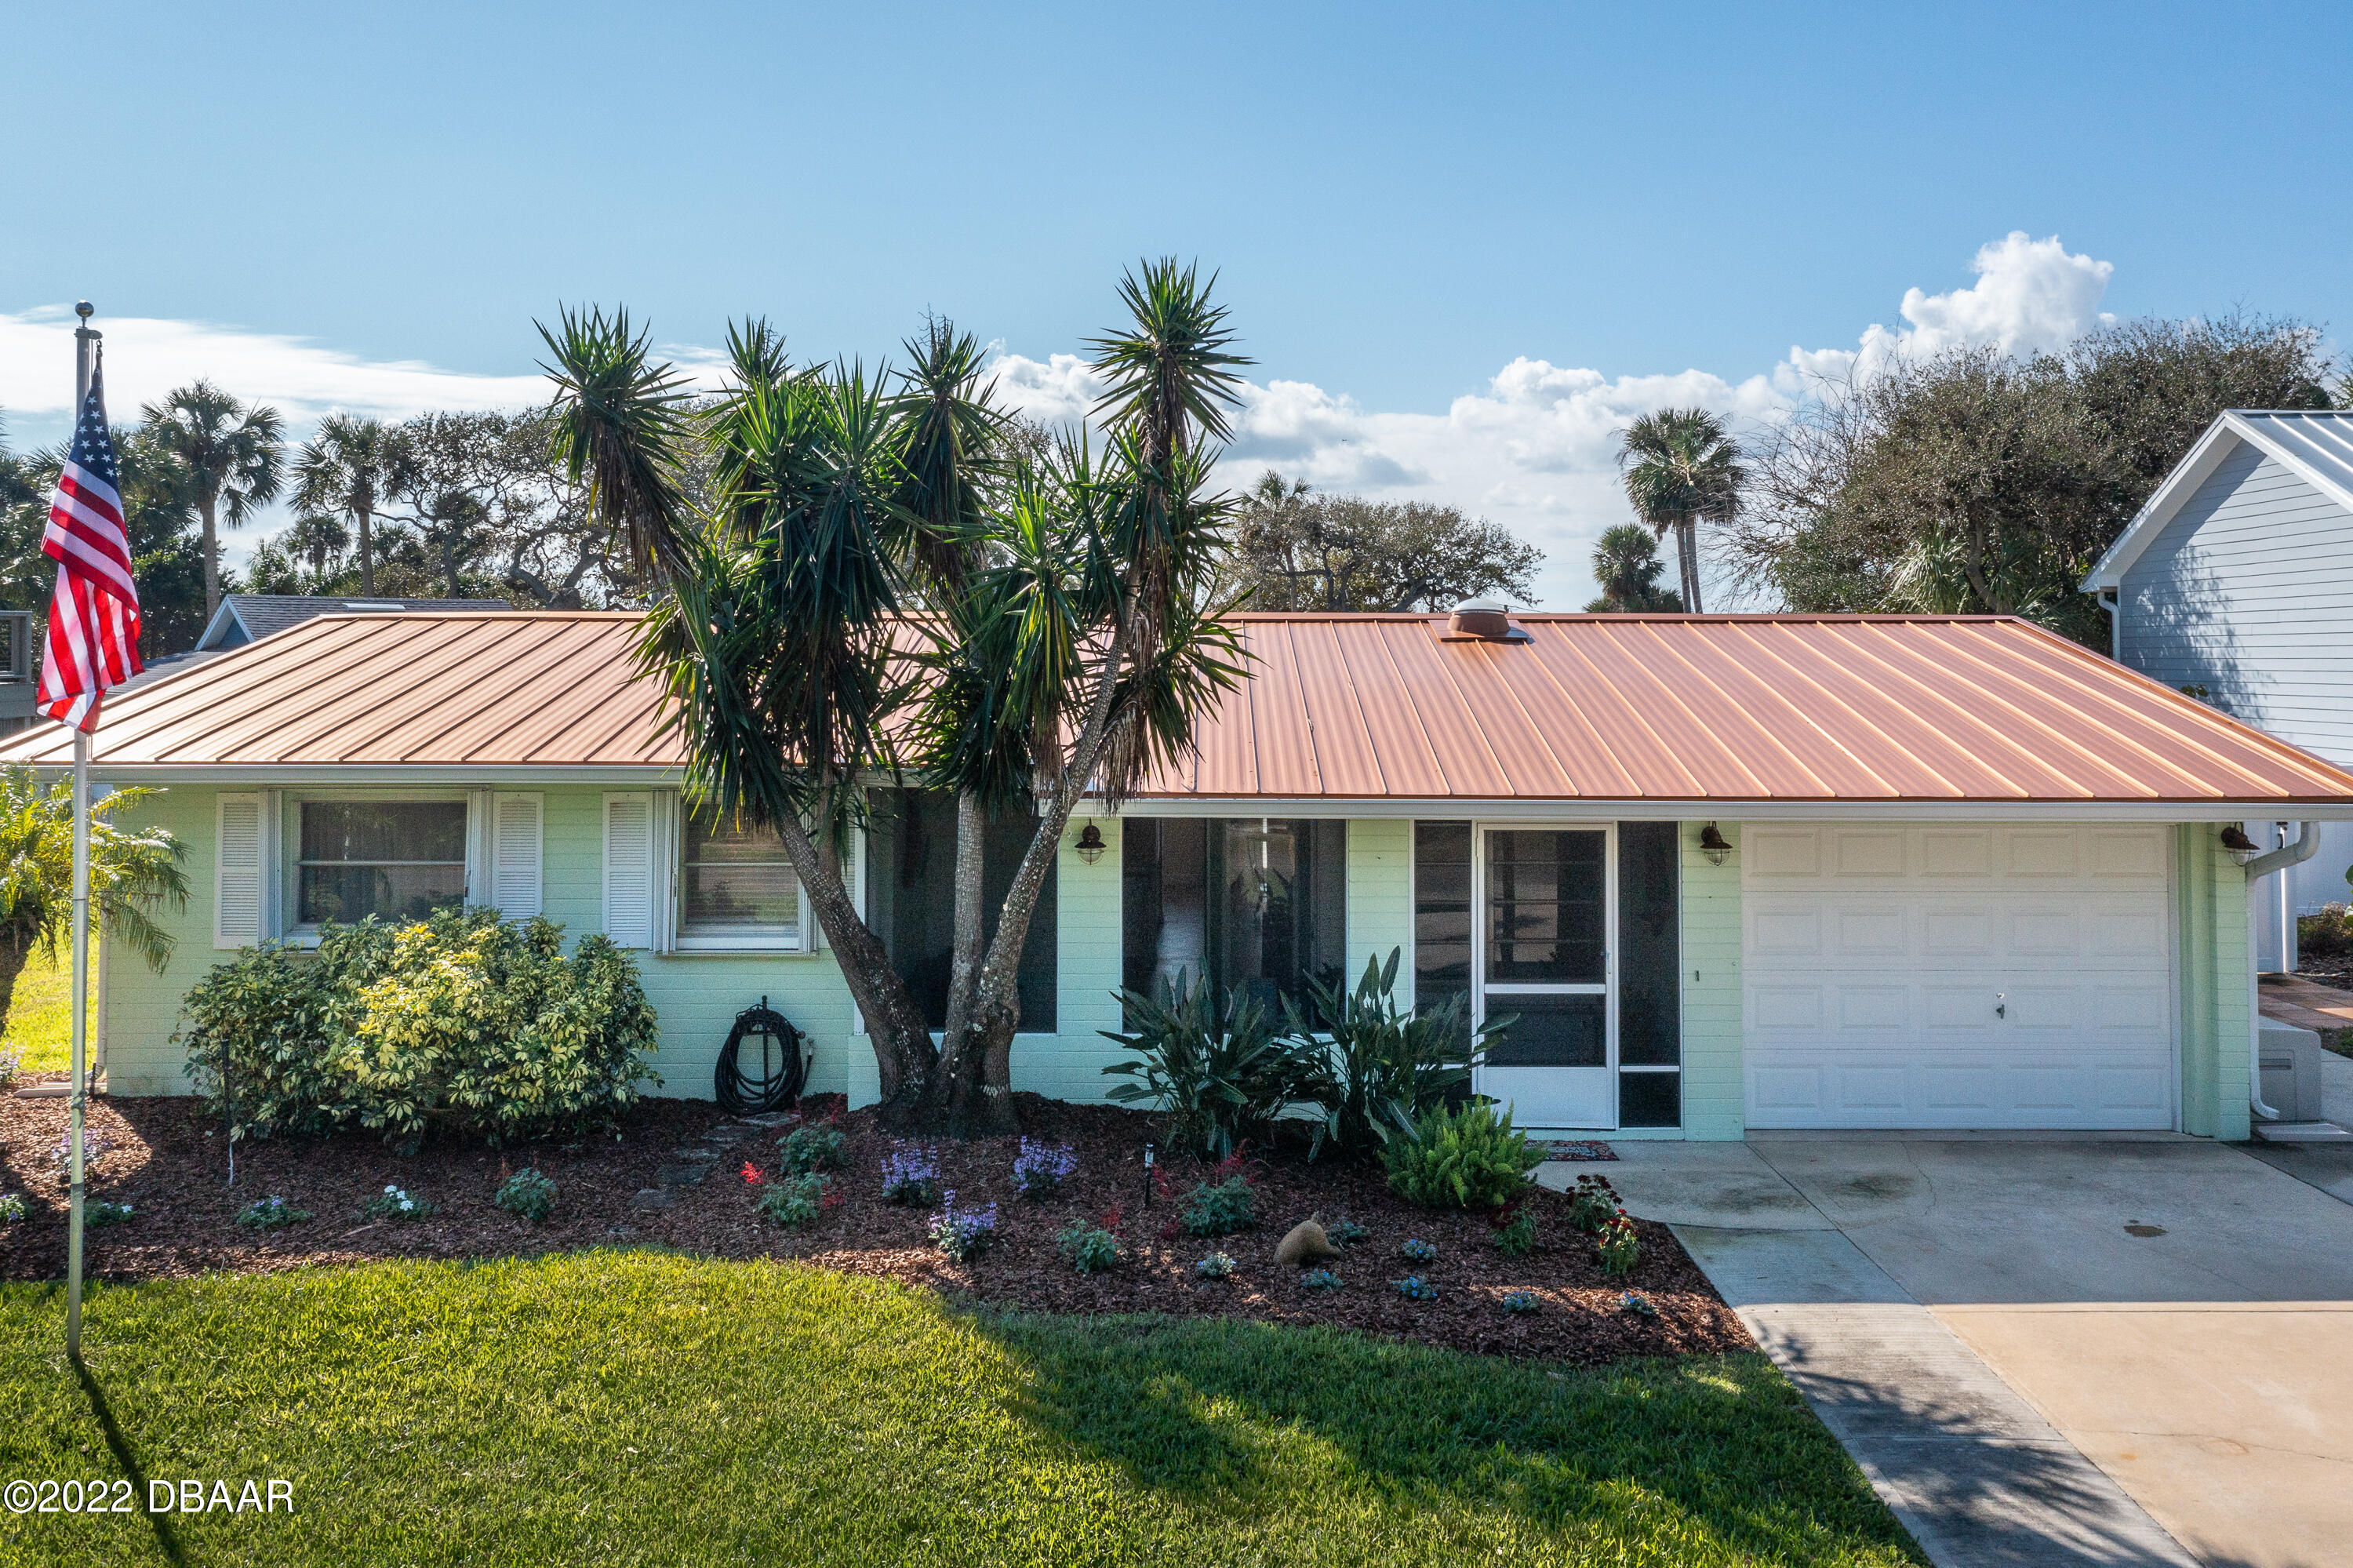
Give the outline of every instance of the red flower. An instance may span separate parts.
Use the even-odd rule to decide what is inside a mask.
[[[764,1179],[758,1168],[754,1162],[748,1160],[743,1165],[741,1173],[744,1181],[748,1184],[756,1185],[761,1184]]]
[[[1121,1226],[1124,1217],[1124,1204],[1116,1199],[1109,1211],[1103,1217],[1103,1229],[1115,1233]]]

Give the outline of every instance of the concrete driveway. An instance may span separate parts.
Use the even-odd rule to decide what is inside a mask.
[[[1620,1143],[1608,1174],[1632,1213],[1668,1221],[1940,1563],[2181,1563],[2183,1548],[2209,1568],[2320,1568],[2353,1559],[2353,1206],[2328,1192],[2327,1171],[2291,1174],[2232,1148],[2173,1136],[1764,1135],[1733,1145]],[[1596,1167],[1546,1166],[1547,1181]]]

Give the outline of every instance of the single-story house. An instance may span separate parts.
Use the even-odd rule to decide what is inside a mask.
[[[2347,648],[2347,628],[2353,623],[2353,412],[2232,410],[2219,417],[2150,497],[2083,584],[2112,612],[2113,653],[2119,662],[2339,765],[2353,767],[2353,656]],[[2353,856],[2353,822],[2325,822],[2313,857],[2284,867],[2265,887],[2256,913],[2260,962],[2264,969],[2295,969],[2295,917],[2348,899]],[[2251,837],[2269,844],[2294,832],[2275,818],[2248,823]]]
[[[1515,615],[1477,635],[1441,615],[1243,616],[1254,674],[1204,724],[1199,752],[1112,813],[1090,810],[1071,822],[1029,952],[1014,1086],[1071,1099],[1102,1097],[1119,990],[1182,970],[1273,996],[1399,948],[1418,1001],[1463,995],[1475,1014],[1517,1018],[1477,1086],[1514,1104],[1523,1126],[1721,1139],[1757,1128],[2166,1128],[2243,1139],[2253,1018],[2246,874],[2220,832],[2246,819],[2353,820],[2353,775],[2023,620],[1965,616]],[[607,934],[638,952],[669,1093],[702,1094],[736,1012],[765,996],[814,1040],[813,1087],[872,1099],[876,1065],[822,932],[813,929],[775,842],[694,820],[655,687],[633,674],[634,619],[619,613],[323,615],[108,701],[95,743],[95,779],[165,787],[149,815],[185,840],[195,897],[164,976],[121,958],[101,962],[100,1033],[113,1093],[184,1092],[179,998],[208,962],[261,939],[302,940],[321,922],[470,899]],[[878,789],[874,827],[854,863],[859,896],[920,995],[941,996],[952,852],[938,799]],[[0,761],[61,767],[69,742],[47,727],[0,746]],[[990,874],[1006,876],[1023,829],[1003,824]]]

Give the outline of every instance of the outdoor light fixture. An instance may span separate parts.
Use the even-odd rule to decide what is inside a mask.
[[[1143,1148],[1144,1185],[1143,1206],[1147,1209],[1152,1206],[1154,1168],[1155,1164],[1154,1146],[1147,1141]]]
[[[1096,823],[1089,822],[1083,826],[1075,844],[1076,852],[1084,863],[1093,864],[1108,848]]]
[[[2220,835],[2220,842],[2242,866],[2261,853],[2260,847],[2235,824],[2223,826]]]
[[[1704,826],[1700,837],[1700,847],[1711,863],[1719,866],[1724,864],[1731,853],[1733,846],[1721,833],[1716,823],[1712,821]]]

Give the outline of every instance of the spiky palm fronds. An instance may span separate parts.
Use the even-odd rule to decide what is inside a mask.
[[[277,496],[282,482],[283,422],[275,408],[244,403],[208,381],[201,378],[142,407],[142,415],[153,440],[185,470],[199,500],[223,504],[225,521],[240,525],[255,509]]]
[[[1194,429],[1220,444],[1231,438],[1225,410],[1240,404],[1240,368],[1254,362],[1229,351],[1238,335],[1227,325],[1228,309],[1209,302],[1217,275],[1202,280],[1195,263],[1182,267],[1170,256],[1124,276],[1118,289],[1132,322],[1090,341],[1097,368],[1111,383],[1094,411],[1109,429],[1132,428],[1139,434],[1147,466],[1155,466],[1192,445]]]
[[[649,363],[648,333],[633,332],[625,308],[608,318],[599,307],[581,313],[562,310],[557,331],[535,323],[556,364],[541,366],[558,386],[555,454],[572,482],[587,482],[592,503],[615,539],[623,540],[639,573],[652,579],[674,577],[689,566],[695,526],[679,481],[692,434],[683,407],[690,394],[686,378],[668,366]]]
[[[21,955],[37,946],[51,955],[70,934],[73,850],[72,790],[65,779],[44,787],[30,769],[20,766],[0,770],[0,941]],[[110,819],[159,792],[144,789],[120,789],[91,803],[90,895],[103,928],[160,972],[169,959],[174,940],[150,914],[161,904],[185,909],[190,889],[181,865],[185,847],[163,829],[138,831],[117,827]]]
[[[918,580],[934,584],[946,598],[959,593],[982,557],[989,524],[989,490],[1006,478],[1005,414],[990,405],[993,386],[983,386],[984,352],[974,334],[957,332],[949,320],[929,318],[923,336],[904,343],[912,362],[888,408],[898,427],[899,456],[905,480],[896,502],[904,522],[897,543]]]

